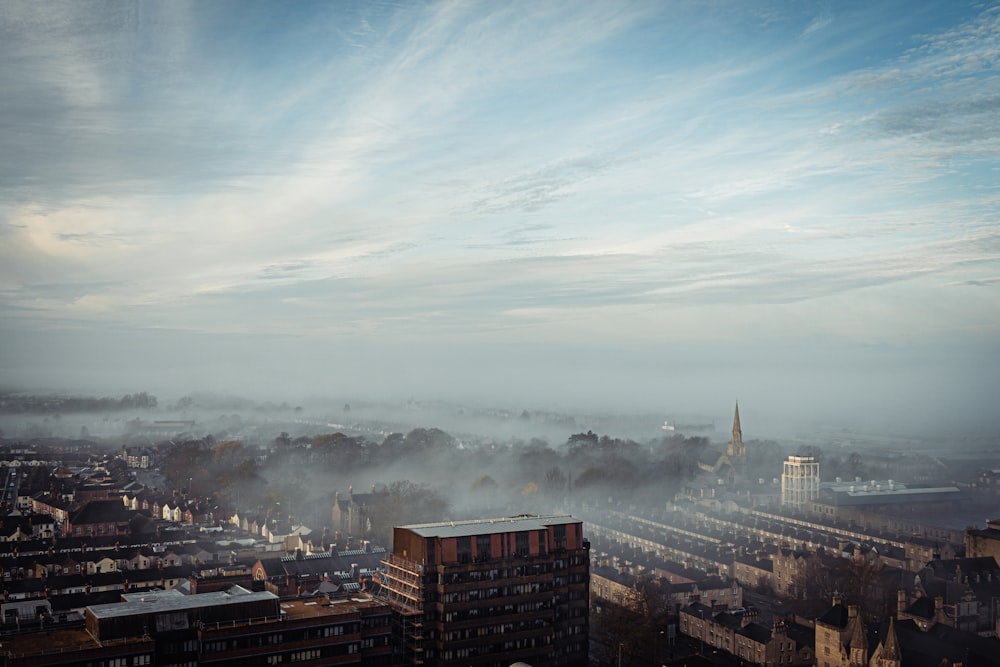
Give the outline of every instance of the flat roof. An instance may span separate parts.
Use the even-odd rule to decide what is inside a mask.
[[[99,619],[122,617],[145,613],[158,613],[245,603],[254,601],[279,600],[278,596],[270,592],[250,592],[243,589],[236,593],[222,591],[189,595],[185,595],[173,589],[169,590],[125,595],[122,602],[89,606],[85,609]]]
[[[345,614],[352,614],[365,608],[384,608],[389,609],[388,603],[368,595],[360,593],[352,597],[327,599],[323,597],[288,599],[280,601],[280,608],[285,614],[285,619],[289,621],[305,618]]]
[[[837,491],[839,493],[854,497],[910,496],[914,497],[945,494],[948,493],[957,493],[961,490],[957,487],[951,486],[949,487],[932,487],[900,488],[889,489],[885,488],[880,489],[872,488],[857,488],[853,490]]]
[[[510,517],[504,517],[407,525],[398,527],[409,530],[423,537],[454,537],[536,530],[546,529],[550,526],[582,523],[582,521],[569,515],[547,515],[543,516],[526,514]]]

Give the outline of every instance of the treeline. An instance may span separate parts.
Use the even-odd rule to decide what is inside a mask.
[[[108,412],[141,409],[153,409],[157,407],[157,398],[145,391],[133,394],[127,394],[118,398],[110,397],[82,397],[44,396],[21,394],[0,394],[0,413],[11,414],[31,413],[38,414],[64,413]]]
[[[556,447],[540,439],[499,444],[492,442],[462,442],[438,428],[416,428],[405,434],[392,432],[380,442],[339,432],[295,437],[283,432],[264,448],[250,448],[235,440],[217,442],[213,438],[176,444],[164,459],[163,473],[175,487],[187,486],[190,479],[197,490],[211,491],[233,501],[240,496],[242,503],[300,499],[315,492],[305,481],[326,480],[316,486],[327,489],[338,480],[343,486],[367,479],[388,487],[397,478],[429,482],[433,487],[443,489],[454,505],[469,507],[502,507],[513,502],[548,507],[557,505],[564,499],[588,497],[661,501],[697,473],[699,459],[710,449],[708,439],[677,434],[643,443],[585,432],[572,435]]]
[[[163,449],[160,469],[170,487],[196,498],[212,497],[214,501],[271,521],[301,521],[313,527],[329,526],[338,480],[351,488],[354,474],[366,469],[374,470],[385,457],[406,451],[427,453],[430,448],[443,448],[454,439],[438,429],[417,429],[405,435],[395,434],[378,443],[337,433],[294,438],[283,432],[266,448],[247,447],[238,440],[216,440],[213,436],[171,444]],[[365,536],[383,544],[390,543],[392,525],[439,520],[449,516],[449,501],[439,489],[411,481],[387,479],[357,494],[356,499],[363,495],[370,523]]]

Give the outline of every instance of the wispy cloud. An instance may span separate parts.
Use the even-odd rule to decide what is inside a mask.
[[[754,331],[793,336],[819,325],[800,315],[826,312],[817,303],[847,310],[904,309],[897,291],[918,296],[908,322],[924,322],[941,285],[984,286],[996,282],[997,245],[1000,78],[1000,10],[994,7],[899,13],[904,6],[838,6],[817,16],[815,8],[596,3],[462,3],[301,5],[287,12],[233,3],[110,6],[86,3],[38,5],[15,1],[0,11],[0,141],[0,308],[27,327],[69,319],[137,329],[168,326],[206,332],[279,331],[293,321],[298,335],[377,336],[551,335],[614,330],[614,343],[645,336],[662,309],[696,313],[699,325],[729,332],[730,309],[757,306],[771,314]],[[995,290],[947,290],[969,305],[968,320],[981,321],[983,299],[1000,309]],[[618,329],[600,323],[608,312],[621,320]],[[958,310],[950,325],[959,336],[964,323]],[[704,334],[677,325],[696,341]]]

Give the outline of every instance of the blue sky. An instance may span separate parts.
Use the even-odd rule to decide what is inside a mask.
[[[0,371],[9,385],[46,387],[305,391],[338,395],[403,395],[659,409],[730,411],[733,398],[766,411],[890,412],[900,418],[993,414],[1000,384],[1000,5],[992,2],[552,2],[536,3],[4,2],[0,9],[0,313]]]

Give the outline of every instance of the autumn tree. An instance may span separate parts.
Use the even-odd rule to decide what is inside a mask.
[[[243,446],[241,442],[236,440],[225,440],[216,445],[214,456],[214,462],[218,465],[228,465],[236,462],[241,459],[243,451]]]

